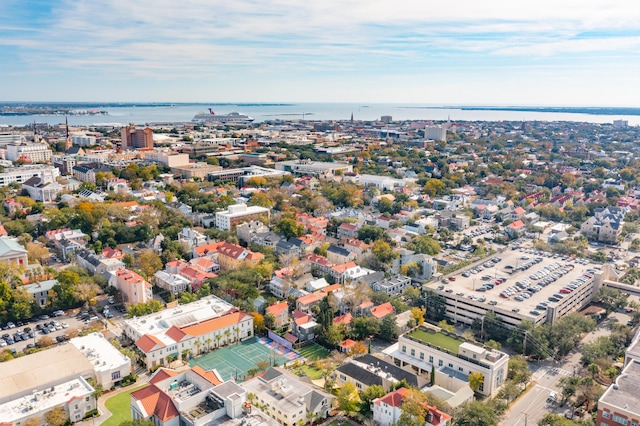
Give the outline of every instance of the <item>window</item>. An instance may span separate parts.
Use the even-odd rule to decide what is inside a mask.
[[[434,362],[433,356],[429,356],[429,363],[433,364],[433,360]]]
[[[441,360],[438,361],[438,366],[443,366],[443,361]]]
[[[117,371],[112,373],[112,380],[116,380],[120,379],[120,371]]]
[[[415,356],[415,349],[412,348],[411,351],[411,356]]]
[[[463,372],[463,367],[459,367],[458,370],[461,372]]]
[[[479,392],[483,392],[484,390],[484,382],[482,382],[479,386]]]
[[[402,347],[402,352],[405,353],[406,353],[406,347],[404,344]]]
[[[603,417],[607,419],[611,418],[610,417],[610,413],[606,411],[603,411],[602,414]]]
[[[89,402],[90,398],[90,397],[87,396],[85,399],[86,402]]]
[[[639,424],[637,422],[633,421],[631,421],[630,425],[633,426],[639,426]]]
[[[627,425],[628,424],[628,420],[627,419],[614,414],[613,419],[613,421],[619,423],[623,425]]]
[[[452,363],[448,363],[448,367],[451,368],[453,368],[453,364]]]

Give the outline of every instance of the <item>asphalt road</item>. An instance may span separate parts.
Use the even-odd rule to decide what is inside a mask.
[[[561,389],[558,385],[561,378],[565,376],[572,376],[580,367],[581,354],[578,347],[559,363],[548,361],[537,363],[530,363],[530,368],[533,373],[532,380],[538,383],[519,399],[503,416],[504,420],[499,425],[504,426],[520,426],[535,425],[547,413],[553,412],[563,415],[567,407],[561,407],[556,403],[547,403],[547,398],[552,391],[558,395],[557,401],[560,400]],[[592,342],[599,337],[611,333],[608,327],[611,322],[618,322],[624,324],[630,319],[629,315],[623,312],[613,312],[607,319],[600,323],[597,330],[587,335],[582,339],[581,344]]]

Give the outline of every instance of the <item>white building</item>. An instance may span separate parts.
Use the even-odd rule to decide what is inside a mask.
[[[155,284],[159,287],[170,292],[170,293],[174,295],[178,295],[178,293],[184,292],[188,290],[190,285],[190,281],[186,278],[180,275],[168,273],[164,271],[157,271],[154,276]]]
[[[291,160],[289,161],[276,162],[275,165],[276,170],[284,171],[297,174],[318,176],[323,177],[330,177],[340,173],[345,174],[353,171],[353,166],[347,163],[339,162],[332,163],[326,162],[320,162],[308,160]]]
[[[478,390],[480,394],[487,396],[493,396],[506,381],[509,356],[506,353],[463,340],[457,336],[444,332],[436,327],[429,327],[423,326],[399,336],[398,342],[385,349],[383,353],[401,367],[410,366],[420,374],[424,373],[431,374],[433,368],[435,372],[435,384],[454,392],[465,386],[469,386],[469,374],[473,372],[480,372],[484,379]]]
[[[1,133],[0,136],[0,146],[4,145],[13,144],[18,144],[23,143],[25,142],[25,138],[24,136],[19,134]]]
[[[57,168],[46,166],[24,166],[8,169],[4,173],[0,173],[0,186],[7,186],[12,183],[23,183],[35,176],[43,177],[46,176],[53,181],[60,176],[59,170]]]
[[[179,356],[186,350],[190,350],[194,355],[210,349],[220,347],[229,343],[247,339],[253,336],[253,317],[238,310],[232,305],[214,296],[210,296],[191,303],[182,305],[145,316],[126,320],[124,324],[124,335],[133,342],[144,355],[143,360],[149,369],[161,365],[167,365],[170,358],[174,356]]]
[[[102,334],[94,332],[85,336],[71,339],[70,343],[77,348],[94,367],[95,381],[105,389],[109,389],[118,383],[125,377],[131,374],[131,359],[124,355],[105,338]]]
[[[356,179],[357,183],[367,186],[375,186],[381,190],[392,190],[399,187],[403,187],[405,183],[402,179],[397,179],[387,176],[382,176],[366,174],[362,174],[358,175]]]
[[[189,163],[189,154],[184,154],[174,153],[170,151],[162,151],[154,150],[152,151],[148,151],[144,153],[145,160],[155,162],[164,165],[168,167],[172,167],[187,166]]]
[[[436,125],[432,126],[426,126],[424,130],[425,134],[425,139],[437,141],[446,141],[446,137],[447,127],[440,125]]]
[[[283,369],[272,367],[259,377],[244,382],[240,385],[249,392],[255,395],[256,399],[260,406],[264,406],[266,412],[271,414],[281,425],[290,426],[298,425],[301,420],[305,425],[308,419],[306,413],[313,413],[320,419],[325,419],[329,415],[334,397],[311,384],[300,381],[298,377]]]
[[[398,424],[400,417],[403,413],[402,406],[406,398],[410,396],[410,392],[404,387],[387,394],[384,396],[373,400],[371,406],[373,414],[373,419],[376,424],[382,426],[392,426]],[[426,422],[424,426],[446,426],[450,424],[451,416],[439,410],[434,406],[430,406],[424,402],[425,418]]]
[[[38,143],[29,144],[23,143],[25,144],[10,144],[6,146],[6,159],[12,161],[23,159],[27,160],[32,163],[50,163],[52,152],[48,144]]]
[[[96,137],[92,135],[87,135],[83,133],[73,133],[75,134],[71,134],[71,138],[72,142],[73,145],[84,146],[91,146],[96,145],[97,141]]]
[[[183,228],[178,235],[178,241],[187,243],[189,245],[189,249],[203,245],[207,244],[208,239],[205,235],[191,228]]]
[[[270,214],[270,209],[258,206],[248,206],[245,204],[237,204],[235,205],[229,206],[228,210],[216,213],[216,228],[223,230],[233,230],[237,224],[257,219],[264,217],[268,218]]]

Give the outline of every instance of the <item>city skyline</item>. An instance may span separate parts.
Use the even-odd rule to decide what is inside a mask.
[[[193,0],[176,3],[168,0],[127,2],[120,0],[85,2],[77,0],[23,2],[11,0],[0,3],[0,13],[7,18],[0,25],[0,55],[4,58],[0,76],[3,101],[271,102],[421,102],[426,104],[547,105],[635,106],[640,90],[635,83],[640,71],[640,28],[640,10],[633,1],[606,2],[602,1],[477,2],[461,0],[450,2],[389,2],[357,0],[346,5],[336,1],[313,2],[273,1],[263,3],[246,0],[222,3]]]

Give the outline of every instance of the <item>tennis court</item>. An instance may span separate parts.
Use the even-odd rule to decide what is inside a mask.
[[[266,361],[271,366],[275,362],[281,366],[290,361],[286,356],[278,351],[270,348],[254,337],[245,341],[215,350],[191,361],[190,366],[199,366],[206,370],[216,369],[225,381],[233,378],[239,381],[245,380],[247,371],[257,367],[257,363],[261,361]]]

